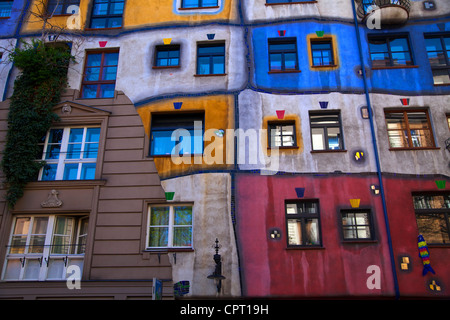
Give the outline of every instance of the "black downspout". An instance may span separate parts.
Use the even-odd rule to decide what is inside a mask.
[[[385,194],[384,189],[380,162],[377,145],[375,130],[373,120],[373,116],[370,98],[368,89],[366,71],[365,72],[364,58],[362,50],[361,40],[355,5],[354,0],[350,0],[352,4],[353,14],[358,47],[361,64],[361,68],[368,111],[373,146],[378,178],[380,187],[380,191],[382,203],[384,217],[391,262],[391,265],[393,277],[395,294],[395,298],[398,299],[400,295],[394,255],[393,250],[391,235],[388,218]]]

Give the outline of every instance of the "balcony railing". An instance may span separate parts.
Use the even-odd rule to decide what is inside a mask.
[[[390,24],[406,22],[407,18],[408,19],[411,6],[411,0],[356,0],[359,4],[357,10],[357,14],[361,19],[365,19],[372,11],[376,10],[380,10],[386,11],[387,14],[383,14],[384,18],[381,24]]]

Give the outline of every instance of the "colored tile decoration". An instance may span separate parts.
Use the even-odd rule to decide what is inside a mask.
[[[163,41],[164,45],[168,45],[171,44],[172,38],[163,38]]]
[[[169,201],[173,200],[175,192],[165,192],[165,197],[167,201]]]
[[[428,285],[431,291],[439,291],[437,292],[441,291],[441,285],[435,280],[431,280]]]
[[[324,35],[324,31],[316,31],[316,35],[319,37],[323,37]]]
[[[356,151],[354,155],[354,157],[356,161],[360,161],[364,160],[364,152],[362,151]]]
[[[223,137],[224,136],[224,132],[226,132],[222,129],[219,129],[214,131],[215,135],[219,137]]]
[[[190,285],[189,281],[180,281],[174,284],[174,295],[177,296],[182,296],[188,294],[190,289]]]
[[[269,231],[269,235],[271,240],[280,240],[281,238],[281,230],[276,228],[274,228]]]
[[[328,105],[328,101],[320,101],[319,103],[321,108],[324,109],[326,109]]]
[[[408,98],[402,98],[400,99],[403,106],[408,106],[409,104],[410,99]]]
[[[350,203],[352,208],[359,208],[360,204],[360,199],[350,199]]]
[[[104,47],[106,46],[107,42],[108,41],[99,41],[99,46],[103,48]]]
[[[209,40],[213,40],[215,38],[215,34],[207,34],[208,41]]]
[[[445,189],[446,184],[446,180],[436,180],[435,182],[439,190],[440,189]]]
[[[281,36],[285,36],[286,32],[286,30],[278,30],[278,35]]]
[[[304,196],[305,188],[295,188],[296,193],[298,198],[303,198]]]
[[[279,120],[280,120],[284,119],[285,111],[286,110],[276,110],[276,113]]]
[[[370,187],[370,188],[375,195],[376,195],[380,194],[380,190],[379,186],[378,186],[374,184],[373,183]]]
[[[177,110],[181,109],[182,103],[183,102],[174,102],[173,104],[175,109]]]

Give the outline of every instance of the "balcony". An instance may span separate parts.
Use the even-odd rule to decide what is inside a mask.
[[[376,18],[380,19],[381,26],[392,26],[404,24],[408,19],[411,6],[411,0],[355,0],[358,4],[357,13],[360,18],[364,21],[370,16],[374,14],[380,14]]]

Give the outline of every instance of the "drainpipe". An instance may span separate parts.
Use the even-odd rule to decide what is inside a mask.
[[[380,187],[380,192],[382,203],[384,217],[391,262],[391,265],[393,277],[395,294],[395,298],[399,300],[399,288],[392,243],[391,235],[388,218],[385,194],[384,189],[382,177],[381,168],[374,125],[373,116],[370,98],[368,89],[366,73],[364,63],[364,59],[359,28],[354,0],[350,0],[352,4],[353,14],[358,47],[361,64],[362,75],[363,79],[365,95],[367,103],[368,112],[371,131],[372,141],[376,165],[377,173],[378,178]]]

